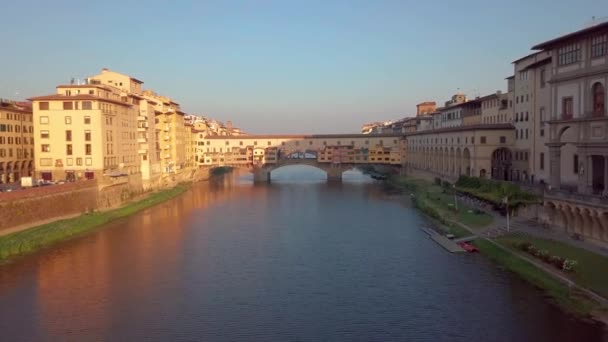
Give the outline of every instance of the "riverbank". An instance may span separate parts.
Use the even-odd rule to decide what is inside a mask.
[[[518,251],[514,250],[514,244],[528,237],[520,237],[516,242],[511,235],[496,239],[477,238],[473,243],[477,246],[481,253],[506,269],[516,274],[526,281],[543,291],[551,301],[566,311],[582,318],[591,318],[606,323],[606,309],[584,292],[570,286],[565,282],[570,282],[585,288],[591,283],[596,286],[591,288],[594,292],[602,294],[604,290],[608,290],[608,279],[596,279],[604,275],[590,275],[598,273],[589,270],[602,269],[594,267],[599,264],[604,265],[608,260],[598,261],[606,258],[598,255],[592,256],[571,246],[561,246],[545,241],[535,241],[543,246],[550,245],[562,251],[567,251],[567,256],[579,256],[584,255],[582,269],[586,271],[569,278],[564,276],[560,279],[521,256]],[[446,205],[446,199],[436,195],[438,186],[428,181],[397,176],[390,179],[389,184],[405,189],[409,192],[416,207],[443,226],[443,230],[458,237],[473,235],[478,232],[480,226],[471,224],[480,221],[469,216],[461,216],[456,213],[463,210],[468,213],[474,211],[462,204],[457,211]],[[491,221],[482,227],[491,225]]]
[[[94,212],[67,219],[52,222],[9,234],[0,237],[0,262],[5,262],[13,257],[30,253],[38,249],[49,246],[53,244],[91,231],[107,223],[133,214],[176,197],[186,191],[190,188],[191,183],[182,183],[170,189],[154,192],[139,200],[127,204],[118,208],[101,212]]]

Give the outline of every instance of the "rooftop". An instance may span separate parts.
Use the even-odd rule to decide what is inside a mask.
[[[552,48],[556,45],[561,44],[569,40],[577,39],[590,34],[598,33],[602,31],[608,32],[608,20],[595,25],[555,38],[536,45],[532,47],[532,50],[544,50]]]

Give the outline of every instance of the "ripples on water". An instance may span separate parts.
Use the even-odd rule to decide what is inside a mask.
[[[272,173],[272,184],[253,185],[250,174],[199,184],[184,196],[110,225],[102,230],[21,259],[0,268],[0,341],[72,340],[77,341],[525,341],[600,341],[606,335],[602,328],[572,319],[546,303],[538,291],[478,255],[450,255],[432,242],[417,227],[429,223],[406,203],[404,196],[387,195],[382,186],[355,172],[346,173],[342,184],[327,184],[321,171],[301,167],[280,169]]]

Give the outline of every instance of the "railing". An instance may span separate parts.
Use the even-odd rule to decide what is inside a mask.
[[[564,189],[546,189],[544,192],[544,199],[554,199],[567,201],[572,202],[581,202],[586,204],[590,204],[603,207],[608,208],[608,196],[606,195],[582,194],[572,190]]]

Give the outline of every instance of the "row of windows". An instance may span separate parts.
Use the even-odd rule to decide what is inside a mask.
[[[529,131],[527,127],[524,131],[524,129],[515,130],[515,139],[523,140],[524,139],[529,139]]]
[[[18,145],[24,144],[27,145],[30,140],[29,141],[27,137],[20,138],[22,137],[0,137],[0,145],[8,144],[9,145],[15,144]],[[33,143],[33,138],[31,141],[32,145]]]
[[[48,116],[40,116],[39,119],[40,124],[44,125],[48,125],[50,122],[50,120]],[[84,124],[91,124],[91,117],[89,116],[84,116],[83,119]],[[65,116],[64,119],[65,124],[71,124],[72,122],[72,117],[70,116]]]
[[[41,130],[40,133],[40,138],[43,139],[49,139],[50,137],[50,132],[47,130]],[[72,131],[70,130],[66,130],[65,133],[65,140],[69,142],[72,141]],[[91,131],[89,130],[85,130],[84,133],[84,137],[85,141],[91,141]]]
[[[23,121],[32,121],[32,115],[30,114],[15,113],[7,112],[4,116],[3,113],[0,113],[0,119],[8,120]]]
[[[524,112],[519,113],[515,113],[515,122],[524,121],[529,121],[529,114],[526,110],[524,117]]]
[[[525,97],[524,95],[518,96],[515,97],[516,103],[524,103],[524,101],[525,99],[525,102],[529,102],[529,94],[525,94]]]
[[[421,143],[427,145],[430,143],[434,143],[432,137],[431,139],[426,138],[419,141],[417,140],[412,141],[412,145],[421,144]],[[444,144],[448,144],[448,140],[447,138],[439,140],[438,138],[435,138],[434,141],[435,144],[444,143]],[[480,137],[480,141],[481,145],[486,143],[486,139],[485,135]],[[470,138],[471,145],[475,143],[475,138],[474,136]],[[465,144],[469,144],[469,138],[465,136]],[[456,142],[458,144],[460,144],[460,137],[457,137]],[[500,139],[501,143],[503,141],[503,137],[506,140],[505,136],[501,136]],[[450,141],[451,144],[455,143],[454,142],[454,138],[452,137]]]
[[[34,155],[34,153],[33,149],[20,148],[16,148],[15,151],[16,158],[19,159],[23,158],[26,159]],[[14,156],[13,152],[13,148],[0,148],[0,158],[8,157],[11,158]]]
[[[229,140],[225,141],[225,145],[227,146],[231,145]],[[381,139],[378,144],[382,146],[385,142]],[[239,141],[239,146],[243,146],[244,145],[244,141]],[[395,139],[394,138],[393,143],[393,144],[397,144],[399,140]],[[369,140],[365,140],[364,144],[369,146]],[[258,145],[258,141],[254,141],[253,143],[254,147]],[[300,142],[301,141],[296,141],[294,145],[299,146]],[[355,141],[350,141],[350,143],[353,147],[355,145]],[[327,142],[323,140],[322,144],[327,147]],[[210,145],[211,141],[207,140],[205,145]],[[267,141],[267,145],[270,146],[272,145],[271,141]],[[337,141],[337,145],[342,145],[342,141]],[[284,146],[286,145],[286,142],[281,142],[281,145]],[[313,141],[309,141],[309,145],[313,145]],[[203,145],[204,143],[199,142],[199,145]],[[203,138],[202,134],[199,138]],[[158,140],[158,135],[157,138]]]
[[[76,164],[74,165],[80,166],[84,165],[83,164],[83,159],[84,161],[86,166],[92,166],[92,158],[85,158],[77,157],[79,158],[75,158]],[[39,161],[39,166],[46,167],[53,166],[53,159],[51,158],[40,158]],[[66,166],[73,166],[74,164],[74,158],[66,158]],[[55,161],[55,165],[58,166],[63,166],[63,164],[62,159],[56,159]]]
[[[19,133],[23,130],[23,133],[32,133],[33,131],[33,127],[29,127],[25,126],[17,125],[14,126],[9,124],[0,124],[0,132],[14,132]]]
[[[43,152],[47,153],[51,152],[51,148],[50,144],[41,144],[41,152]],[[85,155],[91,155],[92,151],[92,147],[91,144],[85,144]],[[67,144],[66,147],[66,151],[67,155],[71,155],[72,153],[72,144]]]
[[[574,44],[567,45],[558,49],[558,65],[566,65],[575,63],[581,61],[581,46],[578,42]]]
[[[507,114],[499,114],[501,115],[485,117],[483,119],[483,123],[486,124],[490,124],[503,123],[507,122]]]
[[[515,160],[518,161],[528,161],[529,159],[529,152],[524,152],[516,151],[515,154]]]
[[[608,55],[608,34],[603,34],[592,38],[591,43],[591,57],[593,58]]]
[[[92,102],[90,101],[63,101],[62,106],[63,110],[78,110],[82,107],[82,110],[92,110]],[[39,110],[48,110],[50,109],[49,102],[39,102],[38,105]]]

